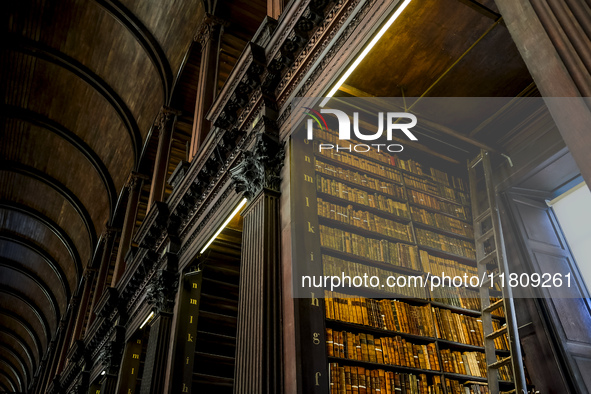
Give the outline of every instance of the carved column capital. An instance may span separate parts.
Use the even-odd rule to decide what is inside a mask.
[[[243,160],[231,170],[230,169],[233,185],[238,193],[242,193],[249,201],[265,188],[268,189],[279,191],[280,181],[280,172],[283,165],[285,154],[283,144],[280,143],[276,137],[267,133],[259,133],[256,138],[252,149],[243,151]]]
[[[178,285],[178,275],[176,272],[165,270],[158,270],[154,275],[149,284],[148,284],[146,297],[148,302],[151,304],[153,309],[156,314],[161,313],[172,313],[173,311],[175,300],[175,296]]]
[[[121,230],[122,229],[107,225],[104,230],[101,236],[101,239],[105,240],[105,241],[113,237],[118,233],[121,231]]]
[[[200,25],[194,38],[194,41],[198,41],[201,45],[203,47],[211,40],[216,29],[221,28],[228,26],[228,22],[220,18],[210,14],[206,13],[203,20]]]
[[[126,187],[130,191],[134,189],[135,188],[139,188],[144,180],[150,179],[145,175],[134,171],[132,171],[124,187]]]
[[[167,106],[163,106],[160,110],[155,120],[154,124],[158,130],[162,130],[175,119],[175,118],[181,114],[181,111],[176,110]]]

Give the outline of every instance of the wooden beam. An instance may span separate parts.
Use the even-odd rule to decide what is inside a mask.
[[[480,3],[475,0],[457,0],[460,2],[475,10],[485,16],[493,20],[497,20],[501,15],[495,12],[489,8]]]

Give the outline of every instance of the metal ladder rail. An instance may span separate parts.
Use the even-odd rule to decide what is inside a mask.
[[[506,286],[502,286],[502,299],[490,304],[490,285],[483,286],[479,289],[481,301],[481,307],[484,336],[484,343],[487,366],[487,377],[490,394],[499,394],[500,390],[499,384],[498,369],[505,365],[511,363],[515,388],[508,393],[527,394],[521,349],[513,300],[512,289]],[[505,274],[506,279],[509,273],[499,213],[492,181],[492,173],[489,153],[482,149],[480,153],[469,165],[469,178],[474,224],[477,266],[480,279],[487,276],[487,267],[497,265],[499,274]],[[486,199],[487,205],[483,212],[478,212],[477,189],[477,165],[482,165],[486,190]],[[497,361],[494,339],[502,335],[507,335],[510,356]],[[502,305],[505,309],[506,325],[495,332],[492,325],[492,313]],[[484,244],[492,238],[494,239],[494,250],[486,254]],[[493,227],[483,231],[483,225],[488,219]]]

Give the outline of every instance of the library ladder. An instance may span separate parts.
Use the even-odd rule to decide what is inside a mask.
[[[508,278],[509,272],[500,220],[492,178],[492,172],[489,153],[482,149],[480,153],[469,165],[469,177],[475,237],[476,257],[479,277],[484,280],[480,288],[481,307],[488,382],[490,394],[500,394],[498,370],[506,365],[512,368],[514,387],[503,392],[508,393],[526,394],[527,390],[522,359],[512,292],[511,287],[501,286],[502,297],[498,300],[491,303],[492,282],[498,283],[500,277]],[[506,334],[509,345],[509,356],[504,356],[498,359],[495,348],[495,339]],[[501,307],[505,310],[506,324],[495,332],[492,322],[493,313]]]

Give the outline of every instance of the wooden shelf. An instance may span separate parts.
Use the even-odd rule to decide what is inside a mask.
[[[408,204],[417,208],[420,208],[430,212],[436,213],[455,219],[459,220],[461,222],[472,224],[472,223],[471,219],[464,219],[460,217],[439,210],[428,206],[412,202],[413,201],[408,201]]]
[[[413,225],[417,227],[421,228],[435,232],[448,236],[464,240],[470,242],[474,242],[474,239],[469,237],[452,232],[451,231],[442,229],[438,227],[422,223],[422,222],[412,219]]]
[[[365,257],[359,256],[345,252],[339,251],[328,247],[322,246],[321,248],[321,252],[328,255],[349,261],[371,266],[398,273],[413,275],[423,276],[424,272],[401,266],[394,265],[389,263],[370,259]]]
[[[425,191],[421,189],[406,185],[406,188],[412,190],[422,193],[437,199],[441,201],[456,205],[463,207],[467,207],[470,208],[470,207],[457,201],[449,199],[445,197],[440,196],[431,192]]]
[[[454,260],[459,263],[461,263],[472,266],[476,267],[476,260],[460,255],[438,249],[423,245],[422,246],[419,242],[418,247],[419,249],[428,252],[433,255]]]
[[[433,307],[436,307],[450,310],[450,311],[462,314],[473,317],[479,317],[481,316],[481,312],[479,311],[467,309],[450,305],[434,301],[430,302]]]
[[[366,333],[373,333],[379,335],[392,336],[390,337],[398,336],[414,341],[422,343],[435,343],[438,339],[434,337],[415,335],[417,334],[412,334],[384,329],[353,323],[343,322],[339,320],[333,319],[326,319],[326,321],[331,327],[329,328],[337,327],[342,328],[346,330],[353,330]]]
[[[329,362],[336,362],[340,364],[344,364],[360,366],[375,369],[382,369],[391,371],[396,372],[403,372],[417,374],[421,374],[440,375],[443,373],[441,371],[433,370],[429,370],[411,367],[401,366],[389,364],[385,364],[366,361],[355,360],[344,358],[335,357],[329,356],[328,358]]]

